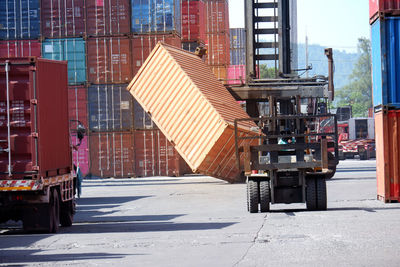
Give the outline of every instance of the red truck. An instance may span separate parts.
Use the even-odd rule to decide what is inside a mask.
[[[68,97],[67,62],[55,61],[32,57],[25,58],[0,58],[0,205],[0,224],[9,220],[18,221],[22,219],[24,230],[40,230],[50,232],[57,232],[60,224],[65,227],[72,225],[75,206],[74,198],[75,192],[75,174],[72,162],[68,113]]]

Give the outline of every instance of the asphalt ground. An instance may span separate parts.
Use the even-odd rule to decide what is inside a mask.
[[[78,209],[73,227],[61,228],[58,234],[26,234],[20,228],[22,224],[10,222],[0,225],[0,265],[13,266],[58,266],[62,265],[75,266],[400,266],[400,204],[385,204],[376,200],[375,160],[361,161],[357,160],[342,161],[334,178],[327,182],[328,198],[328,211],[306,212],[305,204],[273,205],[270,213],[248,214],[246,207],[246,184],[230,184],[210,177],[200,176],[170,177],[157,177],[133,179],[84,179],[82,197],[78,201]]]

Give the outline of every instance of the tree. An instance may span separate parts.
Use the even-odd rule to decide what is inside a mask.
[[[275,75],[275,68],[267,68],[269,67],[265,64],[261,64],[263,65],[260,65],[260,78],[262,79],[273,78],[277,77]]]
[[[365,116],[368,114],[368,110],[372,105],[372,92],[371,69],[371,45],[369,40],[365,38],[359,38],[358,48],[360,53],[360,56],[349,78],[350,80],[349,84],[345,86],[338,90],[336,94],[337,98],[337,107],[350,105],[352,107],[354,117]]]

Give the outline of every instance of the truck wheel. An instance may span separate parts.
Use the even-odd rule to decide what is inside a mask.
[[[260,194],[260,211],[263,212],[269,212],[270,210],[270,190],[269,181],[261,181],[259,182]]]
[[[316,181],[317,202],[317,209],[320,210],[326,210],[327,208],[327,197],[326,184],[326,180],[323,178],[317,178]]]
[[[306,179],[306,204],[307,210],[308,210],[312,211],[317,209],[317,196],[316,183],[316,179],[311,177]]]
[[[62,204],[62,207],[60,211],[60,220],[61,226],[66,227],[67,227],[71,226],[73,222],[74,206],[73,199]]]
[[[50,222],[50,227],[49,231],[52,233],[57,233],[58,231],[59,226],[60,222],[60,205],[59,201],[58,192],[56,189],[53,189],[52,191],[50,203],[49,202],[50,208],[50,218],[51,224]]]
[[[251,213],[257,213],[258,211],[258,205],[259,201],[258,192],[258,184],[257,182],[252,180],[248,180],[247,185],[247,195],[248,211]]]

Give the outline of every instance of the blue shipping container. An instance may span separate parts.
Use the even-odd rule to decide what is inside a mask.
[[[40,34],[40,9],[39,0],[21,0],[15,1],[7,0],[0,0],[0,38],[8,40],[17,39],[35,39],[39,38]]]
[[[230,61],[231,65],[245,65],[246,63],[245,50],[244,48],[240,49],[236,48],[238,49],[231,49],[230,52]]]
[[[174,32],[181,33],[181,23],[180,0],[131,0],[132,12],[132,32],[137,33],[157,33]]]
[[[42,57],[44,58],[56,60],[68,60],[68,81],[70,85],[75,85],[82,84],[86,82],[86,56],[85,41],[81,38],[63,38],[59,39],[46,39],[42,44]]]
[[[139,103],[134,99],[133,98],[133,102],[134,110],[133,108],[134,118],[134,128],[137,129],[157,129],[157,127],[152,120],[149,114],[147,114]]]
[[[246,41],[245,30],[244,28],[231,28],[230,31],[230,48],[233,49],[245,49],[246,45]]]
[[[383,20],[376,20],[371,27],[372,68],[373,92],[373,106],[386,105],[391,106],[396,108],[400,108],[400,26],[400,17],[387,17]]]
[[[133,129],[133,96],[126,90],[127,84],[110,84],[108,85],[93,85],[88,87],[88,95],[89,129],[92,131],[128,131]]]

